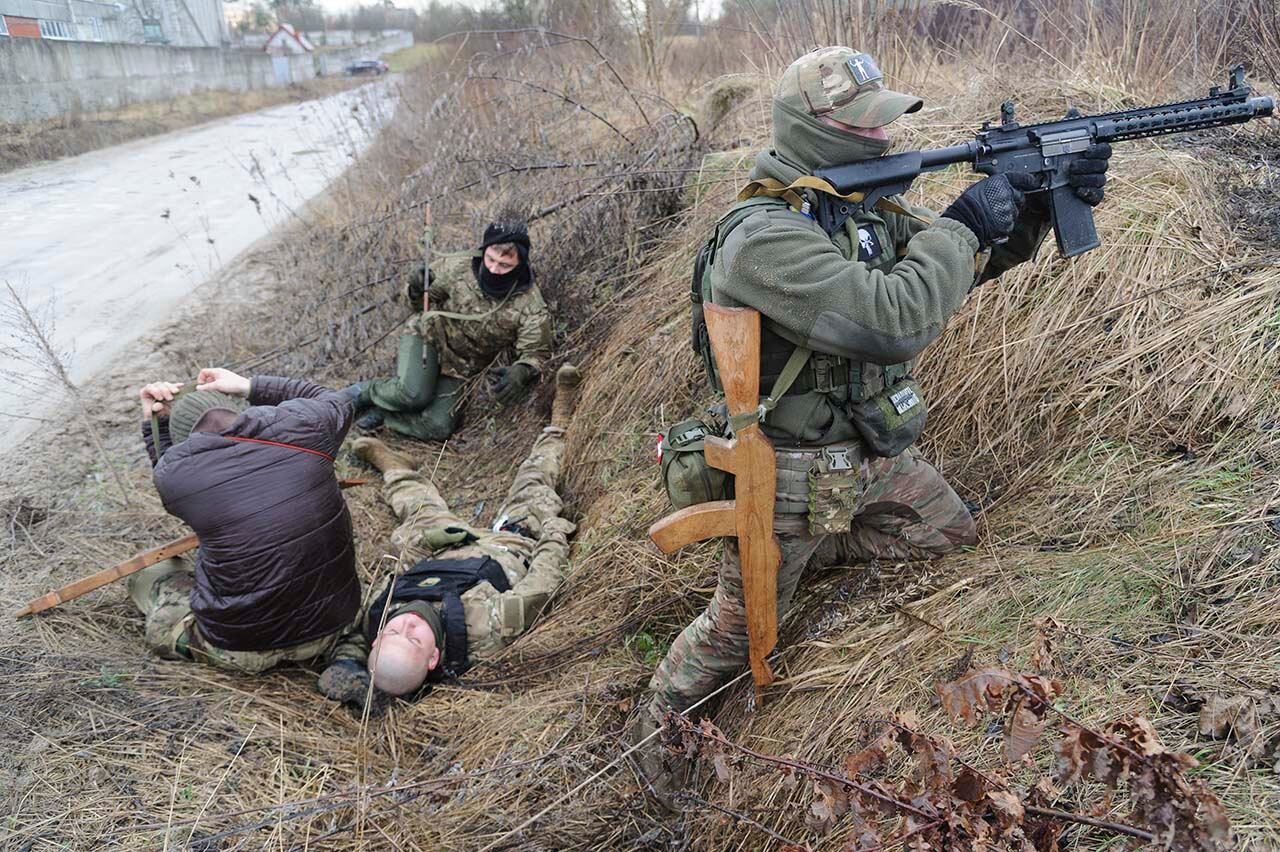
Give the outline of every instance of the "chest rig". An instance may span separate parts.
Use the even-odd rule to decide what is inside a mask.
[[[761,389],[772,388],[766,407],[781,397],[815,392],[827,395],[838,403],[856,404],[867,399],[910,373],[912,362],[884,366],[800,348],[775,331],[772,321],[766,318],[762,328],[760,377]],[[739,201],[717,223],[714,231],[695,257],[691,286],[691,345],[702,359],[713,390],[723,391],[708,337],[702,304],[715,301],[711,270],[728,234],[758,211],[788,209],[809,216],[810,202],[793,189],[778,190],[765,181],[754,181],[739,195]],[[857,259],[874,271],[889,272],[900,259],[880,207],[845,218],[830,238],[846,259]],[[886,211],[914,215],[895,203],[881,202]]]

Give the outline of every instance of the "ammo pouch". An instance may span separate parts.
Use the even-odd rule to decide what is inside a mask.
[[[678,510],[689,506],[712,501],[730,499],[733,495],[733,483],[731,475],[708,465],[704,453],[704,437],[717,433],[699,419],[688,419],[673,426],[667,430],[660,445],[661,457],[661,475],[664,487],[673,506]]]
[[[922,433],[927,419],[927,408],[917,382],[909,376],[903,376],[866,400],[850,405],[851,419],[873,455],[884,457],[896,457],[914,443]]]
[[[811,448],[779,448],[776,453],[777,473],[777,495],[775,501],[775,514],[781,528],[800,525],[816,536],[847,533],[860,508],[868,476],[867,454],[858,442],[848,444]]]

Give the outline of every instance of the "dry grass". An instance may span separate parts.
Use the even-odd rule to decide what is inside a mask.
[[[252,679],[142,657],[139,620],[116,588],[2,633],[0,715],[7,813],[0,840],[28,848],[384,848],[427,849],[774,848],[763,833],[703,810],[673,821],[645,810],[632,772],[615,766],[625,721],[667,643],[705,603],[714,581],[714,546],[666,559],[644,544],[644,528],[665,510],[652,459],[655,431],[710,401],[687,339],[687,266],[693,250],[743,178],[743,159],[722,155],[701,169],[702,151],[764,144],[768,103],[757,88],[696,143],[665,106],[620,86],[584,44],[521,51],[514,71],[499,57],[418,77],[396,123],[288,244],[273,301],[211,322],[208,337],[166,352],[171,369],[220,359],[341,381],[386,370],[392,344],[378,339],[404,308],[388,301],[389,283],[349,290],[394,274],[414,258],[420,205],[433,197],[441,247],[463,247],[496,209],[553,210],[534,222],[535,260],[558,317],[558,353],[588,370],[579,416],[569,434],[568,509],[579,522],[572,574],[537,627],[503,654],[421,701],[363,723],[312,692],[313,672],[293,668]],[[1224,199],[1275,180],[1274,141],[1244,129],[1210,139],[1126,145],[1098,220],[1104,248],[1067,263],[1051,252],[978,292],[926,357],[922,378],[934,407],[926,449],[964,496],[987,502],[978,548],[933,566],[814,566],[784,627],[778,682],[756,708],[743,684],[724,694],[715,721],[736,740],[756,749],[835,764],[857,746],[867,720],[906,710],[984,763],[999,751],[983,732],[956,732],[931,706],[931,689],[966,660],[1022,659],[1041,615],[1062,625],[1057,657],[1070,711],[1087,722],[1139,711],[1154,719],[1166,742],[1193,751],[1211,785],[1228,803],[1245,849],[1280,845],[1280,787],[1270,766],[1249,761],[1233,743],[1199,738],[1194,719],[1164,700],[1169,691],[1280,690],[1276,529],[1276,330],[1279,239],[1241,228]],[[37,499],[50,521],[12,503],[0,547],[19,596],[178,531],[157,505],[129,433],[118,439],[142,507],[123,512],[97,478]],[[1129,89],[1108,68],[1083,66],[1065,85],[1037,61],[974,81],[968,61],[940,61],[926,76],[930,101],[901,144],[952,142],[1014,90],[1025,114],[1057,114],[1067,93],[1090,110],[1198,90]],[[511,416],[486,417],[481,399],[465,429],[444,447],[410,446],[462,514],[488,517],[548,407],[547,387]],[[805,796],[764,775],[721,785],[705,767],[695,779],[700,795],[822,849],[836,845],[804,828]],[[366,575],[377,567],[392,520],[373,489],[348,492]],[[951,172],[922,183],[921,197],[938,207],[970,178]],[[700,102],[699,82],[674,75],[663,88]],[[1072,834],[1071,848],[1116,848],[1103,834]],[[1087,810],[1095,792],[1072,788],[1058,805]]]

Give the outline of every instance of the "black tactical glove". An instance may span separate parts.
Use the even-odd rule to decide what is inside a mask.
[[[534,375],[533,369],[527,365],[518,363],[509,367],[501,367],[491,368],[488,372],[488,378],[495,400],[502,405],[508,405],[518,400],[524,396],[532,382]]]
[[[410,275],[405,291],[407,300],[413,312],[418,313],[424,311],[424,298],[426,293],[431,287],[434,282],[434,272],[428,269],[425,282],[422,268],[417,268]]]
[[[1104,200],[1105,175],[1112,152],[1112,146],[1107,143],[1097,143],[1091,145],[1082,152],[1080,157],[1072,161],[1068,168],[1068,180],[1076,196],[1089,205],[1095,207]]]
[[[1008,178],[1003,175],[994,175],[977,182],[964,191],[940,216],[959,222],[969,228],[977,237],[981,248],[985,249],[1010,235],[1025,201],[1024,191],[1038,184],[1030,175],[1015,174]]]
[[[317,683],[318,690],[329,699],[358,706],[363,707],[370,683],[369,673],[364,666],[352,659],[339,659],[330,664],[320,676]]]

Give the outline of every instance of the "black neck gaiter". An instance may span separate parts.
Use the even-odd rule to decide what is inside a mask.
[[[528,289],[533,279],[532,269],[528,261],[528,249],[517,243],[517,250],[520,257],[520,264],[508,273],[497,275],[489,271],[485,265],[482,257],[473,258],[472,263],[473,273],[483,293],[490,299],[502,299],[514,292],[518,292]]]

